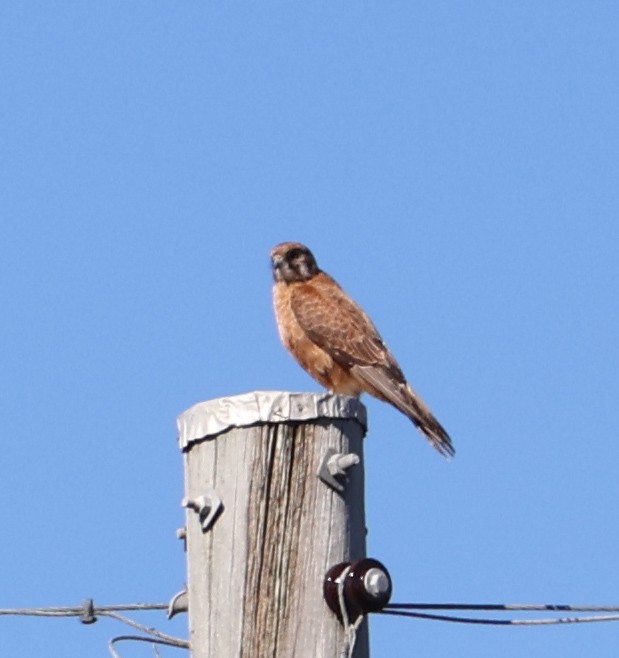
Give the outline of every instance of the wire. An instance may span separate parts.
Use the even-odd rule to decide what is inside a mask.
[[[379,613],[388,615],[471,624],[500,625],[544,625],[609,621],[619,621],[619,614],[531,619],[489,619],[417,612],[414,610],[467,610],[471,611],[484,610],[507,611],[579,611],[614,612],[619,611],[619,606],[582,606],[547,604],[436,604],[413,603],[399,604],[387,604],[387,606]]]
[[[122,622],[157,638],[170,645],[185,648],[189,648],[189,642],[183,639],[172,636],[162,632],[152,627],[148,627],[120,614],[113,612],[106,611],[98,613],[102,616],[106,616]]]
[[[89,611],[85,604],[78,606],[31,608],[8,608],[0,609],[0,615],[42,616],[81,616]],[[138,603],[134,604],[105,605],[97,606],[92,608],[95,614],[103,614],[107,612],[124,611],[157,610],[168,610],[168,604],[150,603]]]
[[[120,654],[115,650],[114,643],[122,641],[135,641],[148,642],[155,645],[158,644],[170,646],[178,646],[164,640],[134,635],[123,635],[112,638],[108,643],[108,647],[113,658],[121,658]]]
[[[390,603],[385,606],[386,609],[447,610],[483,610],[496,611],[500,610],[515,611],[580,611],[619,612],[619,606],[586,605],[548,604],[467,604],[445,603]]]
[[[111,640],[109,644],[110,650],[114,658],[118,656],[113,646],[115,641],[130,639],[153,642],[181,648],[189,648],[189,641],[167,634],[133,620],[119,613],[119,611],[168,610],[168,604],[158,603],[141,603],[94,606],[92,599],[85,599],[80,607],[75,606],[35,608],[12,608],[0,609],[0,615],[62,617],[79,616],[84,623],[93,623],[97,616],[112,618],[135,628],[145,633],[151,637],[133,636],[120,636]]]
[[[340,608],[340,613],[345,631],[344,645],[340,654],[340,658],[352,658],[356,642],[358,628],[363,620],[363,615],[359,614],[355,620],[351,622],[349,618],[345,600],[344,589],[344,585],[346,577],[351,569],[349,564],[341,573],[337,580],[337,585],[338,601]]]

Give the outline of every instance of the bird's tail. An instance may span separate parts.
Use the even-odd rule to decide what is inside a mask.
[[[426,437],[437,450],[446,457],[451,459],[455,454],[455,449],[448,433],[410,386],[406,385],[402,390],[401,400],[391,402],[404,413]]]
[[[364,389],[391,404],[407,416],[439,452],[448,458],[455,456],[455,450],[447,432],[416,393],[405,380],[395,362],[390,369],[373,367],[354,366],[351,370],[357,378],[367,385]]]

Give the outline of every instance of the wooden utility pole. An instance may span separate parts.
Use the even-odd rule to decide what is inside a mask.
[[[357,399],[329,394],[260,391],[198,403],[179,416],[179,443],[184,454],[187,564],[191,658],[336,658],[348,654],[345,630],[324,601],[322,591],[325,574],[333,565],[365,556],[363,441],[366,429],[366,409]],[[368,627],[365,621],[357,630],[353,658],[368,658]],[[326,482],[317,476],[319,469]]]

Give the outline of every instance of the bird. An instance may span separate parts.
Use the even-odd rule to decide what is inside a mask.
[[[299,242],[283,242],[273,247],[270,253],[273,278],[273,302],[277,326],[282,343],[304,369],[331,392],[358,397],[364,392],[389,403],[409,418],[436,449],[447,458],[454,457],[455,451],[450,436],[419,396],[408,383],[401,368],[381,337],[369,316],[342,288],[330,275],[320,269],[314,256],[308,247]]]

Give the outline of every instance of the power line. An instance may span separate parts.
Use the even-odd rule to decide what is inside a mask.
[[[74,616],[88,616],[93,614],[98,614],[103,615],[108,612],[131,611],[154,610],[168,610],[168,604],[162,603],[141,603],[93,606],[92,599],[85,599],[81,606],[62,606],[30,608],[0,608],[0,615],[35,616],[47,616],[51,617]]]
[[[148,642],[181,648],[189,648],[189,642],[185,639],[172,636],[138,622],[120,613],[120,611],[138,611],[169,610],[169,604],[161,603],[138,603],[95,606],[92,599],[85,599],[80,606],[62,606],[31,608],[8,608],[0,609],[0,615],[30,616],[45,617],[79,617],[84,624],[91,624],[97,621],[97,616],[114,619],[130,626],[146,634],[145,636],[129,635],[122,635],[111,639],[109,643],[110,652],[114,658],[120,658],[114,647],[115,642],[130,640]]]
[[[543,625],[613,621],[619,621],[619,614],[527,619],[507,619],[464,617],[450,615],[420,612],[420,610],[504,611],[585,612],[619,612],[619,606],[585,605],[550,604],[466,604],[444,603],[394,603],[386,606],[380,613],[382,614],[432,620],[470,624],[515,626],[534,625]]]
[[[601,605],[537,604],[499,604],[435,603],[393,603],[386,606],[378,614],[439,621],[483,625],[526,626],[552,625],[612,621],[619,621],[619,614],[527,619],[506,619],[465,617],[448,614],[439,614],[420,611],[424,610],[495,611],[580,612],[602,612],[619,613],[619,606]],[[139,641],[181,648],[190,648],[187,640],[169,635],[152,627],[147,626],[127,617],[119,612],[136,611],[169,610],[169,603],[138,603],[95,606],[92,599],[85,599],[80,606],[62,606],[27,608],[0,608],[0,615],[60,617],[79,617],[83,623],[95,623],[97,616],[111,618],[126,624],[146,634],[145,636],[131,635],[122,635],[112,638],[109,643],[110,652],[114,658],[121,658],[113,646],[118,641]]]
[[[480,610],[497,611],[501,610],[512,611],[586,611],[609,612],[619,612],[619,606],[595,605],[542,604],[472,604],[450,603],[389,603],[385,607],[394,610],[399,609],[454,610]]]

